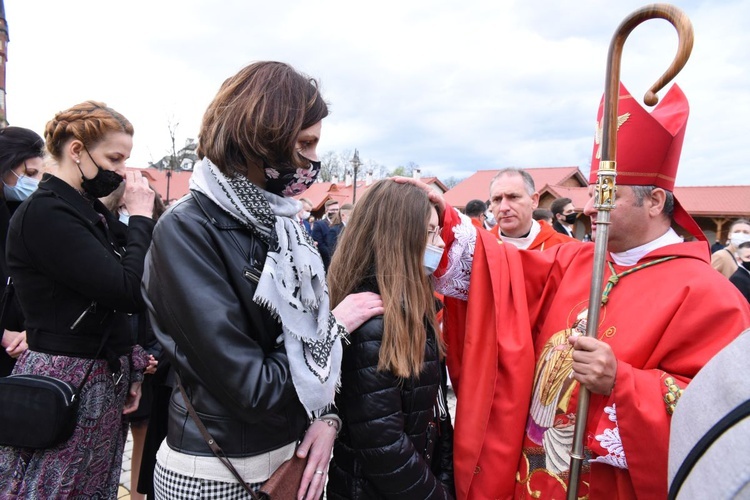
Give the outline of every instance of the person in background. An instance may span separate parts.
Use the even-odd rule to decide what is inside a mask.
[[[312,202],[307,198],[298,198],[302,205],[302,209],[298,212],[297,216],[300,222],[308,233],[308,234],[312,235],[312,227],[310,221],[312,206]]]
[[[574,206],[570,198],[558,198],[551,203],[550,210],[554,218],[552,225],[557,232],[574,238],[574,231],[577,214]]]
[[[143,500],[147,497],[138,491],[145,439],[155,395],[154,378],[159,360],[162,356],[162,349],[155,337],[147,313],[131,314],[130,319],[133,335],[137,344],[144,348],[149,357],[149,364],[144,370],[144,379],[142,385],[142,396],[137,410],[129,415],[128,421],[132,437],[132,441],[130,485],[130,500]],[[100,199],[102,203],[113,215],[117,217],[118,221],[110,224],[110,228],[116,240],[124,245],[127,240],[127,233],[130,217],[123,197],[126,185],[122,183],[113,193]],[[156,222],[166,209],[160,195],[151,187],[155,194],[152,218]],[[151,476],[153,472],[153,465],[150,471]]]
[[[341,234],[344,230],[348,222],[351,213],[354,207],[352,204],[347,203],[341,206],[339,213],[334,218],[328,234],[328,248],[332,256],[336,249],[338,240]]]
[[[70,439],[52,448],[37,450],[0,447],[0,498],[116,498],[127,432],[126,415],[136,411],[140,399],[143,370],[149,362],[145,351],[134,343],[128,315],[144,311],[141,281],[144,260],[155,222],[151,218],[154,194],[140,173],[124,170],[132,148],[133,126],[123,115],[99,102],[87,101],[58,113],[45,127],[46,148],[59,165],[54,176],[45,173],[37,189],[17,210],[10,222],[7,244],[7,260],[18,298],[26,317],[28,350],[18,359],[13,374],[50,375],[77,387],[85,380],[81,393],[76,426]],[[126,178],[124,198],[131,219],[124,247],[116,240],[110,228],[118,221],[98,200],[115,190]]]
[[[537,221],[543,221],[549,225],[552,225],[553,221],[553,216],[552,212],[548,209],[542,208],[538,208],[533,210],[532,214],[532,218]]]
[[[750,220],[744,219],[737,219],[731,225],[729,231],[729,242],[726,247],[713,253],[711,257],[711,266],[729,279],[739,267],[737,251],[741,244],[750,241]]]
[[[712,254],[726,247],[726,245],[720,242],[718,238],[719,237],[717,237],[713,245],[711,245],[711,252]]]
[[[328,245],[328,234],[335,218],[339,211],[339,201],[330,199],[324,203],[325,214],[322,218],[314,223],[312,230],[312,236],[317,245],[318,250],[323,261],[326,270],[330,263],[332,252]]]
[[[44,141],[36,132],[20,127],[7,127],[0,130],[0,178],[3,184],[2,197],[3,201],[0,205],[0,270],[3,288],[6,284],[9,274],[6,261],[6,241],[10,219],[16,208],[35,191],[44,171]],[[17,357],[27,349],[26,336],[23,313],[16,297],[7,305],[3,328],[0,356],[0,376],[6,376],[11,373]]]
[[[472,221],[475,226],[479,228],[486,229],[485,225],[487,206],[482,200],[475,199],[468,202],[465,207],[464,212]]]
[[[382,180],[373,184],[358,203],[333,259],[328,274],[332,304],[340,303],[348,294],[364,291],[381,294],[385,313],[372,318],[352,333],[343,357],[341,388],[335,400],[344,424],[334,448],[327,491],[327,499],[364,498],[453,499],[452,450],[450,419],[445,407],[444,376],[441,364],[444,346],[436,319],[436,305],[430,276],[440,261],[443,246],[436,210],[420,187]],[[441,421],[446,423],[441,434]]]
[[[739,244],[737,255],[739,263],[739,267],[729,279],[740,291],[746,299],[750,302],[750,241]]]
[[[328,108],[318,89],[317,82],[284,63],[265,61],[250,64],[225,81],[204,114],[189,195],[176,202],[160,219],[146,263],[143,285],[154,331],[177,375],[170,405],[168,433],[157,454],[154,485],[156,499],[183,498],[200,488],[202,498],[246,498],[246,489],[212,451],[187,408],[191,405],[216,445],[220,446],[247,487],[257,491],[279,466],[294,455],[307,461],[296,499],[319,500],[340,421],[333,406],[342,355],[341,336],[383,311],[381,299],[373,293],[353,294],[331,309],[323,263],[310,237],[296,219],[302,205],[295,198],[313,183],[320,170],[317,149]]]

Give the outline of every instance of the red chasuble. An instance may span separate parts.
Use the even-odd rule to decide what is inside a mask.
[[[492,236],[479,232],[474,256],[469,298],[465,305],[466,333],[448,336],[448,365],[457,395],[455,446],[455,476],[458,498],[565,498],[570,453],[579,385],[572,378],[568,336],[585,330],[594,244],[559,245],[547,251],[519,251],[510,245],[498,245]],[[737,290],[708,264],[705,242],[668,245],[643,257],[638,266],[672,255],[676,258],[645,267],[621,278],[609,293],[608,303],[601,308],[598,338],[610,344],[618,360],[616,384],[610,396],[592,394],[584,444],[591,461],[583,470],[578,496],[594,499],[631,498],[666,498],[669,424],[681,391],[703,365],[750,324],[750,307]],[[451,227],[459,222],[451,209],[446,211],[443,234],[447,247],[453,242]],[[618,274],[630,268],[613,266]],[[605,280],[611,275],[607,265]]]

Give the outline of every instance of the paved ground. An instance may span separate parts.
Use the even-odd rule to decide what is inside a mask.
[[[118,499],[126,499],[130,498],[129,488],[130,489],[131,460],[132,448],[132,437],[129,433],[124,452],[120,482],[120,487],[118,493]],[[456,400],[452,390],[449,390],[448,401],[449,410],[452,416],[455,417],[455,408]]]

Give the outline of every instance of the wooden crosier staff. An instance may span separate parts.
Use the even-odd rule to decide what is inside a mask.
[[[602,123],[601,157],[595,191],[595,207],[597,211],[597,231],[595,245],[595,253],[589,300],[586,336],[597,338],[604,268],[606,257],[611,210],[615,208],[615,191],[618,109],[621,55],[625,40],[636,26],[649,19],[659,18],[667,20],[676,28],[679,39],[678,52],[670,66],[644,96],[644,102],[651,107],[658,103],[657,93],[683,68],[691,52],[693,44],[693,29],[689,18],[679,8],[666,4],[652,4],[631,13],[618,27],[611,41],[608,54]],[[583,444],[589,405],[589,392],[582,384],[579,389],[574,435],[572,444],[567,500],[577,500],[578,487],[583,459]]]

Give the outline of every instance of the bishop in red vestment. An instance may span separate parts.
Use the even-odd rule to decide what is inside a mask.
[[[650,115],[621,87],[616,209],[611,212],[611,226],[597,339],[585,337],[594,245],[559,245],[545,252],[520,251],[461,221],[455,210],[445,209],[442,234],[448,248],[437,290],[466,300],[466,328],[448,335],[448,365],[458,400],[454,452],[456,486],[458,498],[565,498],[572,440],[579,384],[584,384],[592,393],[584,440],[586,460],[578,492],[589,498],[667,498],[667,453],[671,416],[684,388],[705,363],[750,325],[750,307],[738,291],[710,267],[706,241],[686,242],[670,227],[672,220],[703,241],[699,227],[671,194],[688,114],[687,100],[675,85]],[[596,212],[591,201],[584,210],[595,226]],[[596,144],[592,162],[592,179],[598,167]]]

